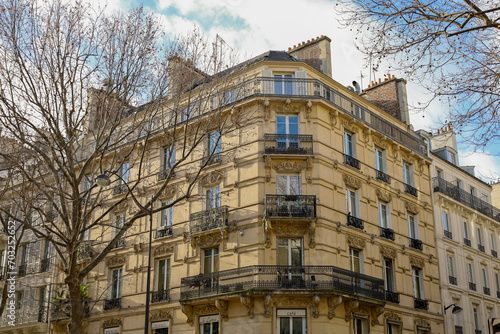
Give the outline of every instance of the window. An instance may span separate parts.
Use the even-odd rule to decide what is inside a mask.
[[[481,193],[481,200],[482,200],[487,203],[488,203],[488,195],[485,193]]]
[[[211,188],[206,190],[206,200],[205,202],[206,210],[209,210],[217,208],[220,206],[220,189],[218,185],[217,187]]]
[[[170,277],[170,258],[166,258],[168,259],[161,259],[157,261],[157,272],[156,287],[156,291],[165,291],[169,289]]]
[[[379,171],[384,172],[385,174],[386,170],[385,151],[377,147],[375,147],[375,160],[376,170]]]
[[[113,237],[114,237],[120,232],[124,225],[125,219],[125,214],[120,214],[115,216],[115,223],[113,231]]]
[[[395,292],[394,266],[393,261],[392,259],[384,258],[384,286],[385,290],[393,292]]]
[[[209,164],[218,163],[220,162],[221,142],[221,136],[219,131],[212,131],[214,132],[210,132],[207,136],[207,142],[204,160],[203,162]]]
[[[487,271],[486,267],[482,267],[481,269],[482,277],[482,281],[483,287],[489,288],[488,287]]]
[[[262,70],[262,77],[266,77],[270,79],[263,81],[263,90],[264,94],[276,94],[303,95],[307,95],[307,81],[299,79],[307,79],[307,71],[297,71],[293,74],[277,74],[273,75],[273,71],[269,70]]]
[[[470,186],[470,194],[473,196],[477,197],[477,190],[472,186]]]
[[[436,168],[436,174],[439,179],[443,179],[443,171],[440,169]]]
[[[302,238],[277,238],[277,261],[279,266],[303,266],[303,243]]]
[[[471,262],[467,262],[466,265],[467,273],[467,277],[469,285],[469,289],[470,289],[475,291],[476,289],[474,273],[473,269],[473,265]]]
[[[419,299],[424,300],[424,293],[423,282],[422,271],[420,268],[412,267],[412,271],[413,289],[413,294],[415,298]]]
[[[362,318],[358,317],[354,316],[356,317],[353,317],[353,326],[354,334],[368,334],[368,322],[366,318]]]
[[[173,218],[173,205],[169,207],[164,209],[160,212],[160,222],[159,227],[167,227],[172,226]],[[162,202],[161,205],[163,206],[172,204],[172,200],[168,200],[170,201]]]
[[[359,213],[358,209],[359,205],[358,204],[357,191],[353,189],[349,188],[346,188],[346,210],[348,214],[355,217],[359,217]]]
[[[119,173],[120,179],[119,184],[128,183],[130,174],[130,166],[129,162],[124,162],[121,166]]]
[[[481,330],[480,316],[479,311],[479,310],[478,306],[473,305],[473,314],[474,326],[475,330]]]
[[[218,334],[219,332],[219,315],[210,315],[208,316],[200,316],[199,318],[200,334]]]
[[[91,181],[92,177],[88,174],[85,174],[82,180],[82,191],[85,192],[89,190],[91,186]]]
[[[401,332],[401,325],[399,324],[394,323],[387,321],[387,334],[400,334]]]
[[[152,322],[151,325],[151,329],[153,330],[153,334],[168,334],[169,324],[169,320],[165,320],[163,321]]]
[[[171,147],[167,147],[163,148],[163,152],[162,163],[163,170],[168,171],[175,163],[175,146]]]
[[[108,299],[117,299],[121,298],[122,280],[122,268],[115,268],[117,269],[112,269],[111,274],[111,279],[110,298]]]
[[[416,240],[418,240],[419,239],[418,226],[417,216],[416,216],[412,214],[408,214],[407,218],[408,222],[409,234],[409,238]]]
[[[276,193],[279,195],[301,195],[301,181],[300,174],[276,174]]]
[[[344,132],[344,154],[350,157],[355,158],[356,158],[356,146],[355,135],[352,133],[348,132]]]
[[[298,140],[299,128],[299,123],[297,115],[276,115],[276,133],[278,134],[277,139],[277,146],[279,150],[285,150],[289,148],[298,148],[299,146]]]
[[[20,310],[21,309],[23,305],[24,291],[19,291],[15,293],[16,298],[15,301],[16,305],[15,308],[16,310]]]
[[[463,233],[464,241],[466,244],[468,240],[469,244],[468,246],[470,246],[470,240],[468,224],[466,221],[463,221]]]
[[[457,178],[456,177],[456,183],[458,188],[459,186],[459,189],[463,189],[464,187],[464,185],[463,181]]]
[[[456,165],[456,155],[454,153],[447,151],[447,160],[453,164]]]
[[[274,75],[274,92],[275,94],[279,94],[292,95],[292,83],[293,75],[289,74],[285,75]]]
[[[204,253],[203,272],[205,274],[209,274],[220,271],[219,270],[219,249],[220,248],[216,247],[214,248],[206,249],[202,252]]]
[[[445,237],[452,239],[450,238],[452,238],[450,222],[449,221],[448,213],[443,211],[442,214],[442,220],[444,232]]]
[[[457,277],[455,271],[454,257],[451,255],[447,255],[447,266],[449,279],[449,283],[455,285],[457,285]]]
[[[277,333],[282,334],[307,334],[306,321],[306,310],[300,309],[293,309],[287,310],[277,309]]]
[[[500,295],[500,280],[499,273],[497,272],[495,272],[495,284],[497,293],[497,297],[499,297]]]
[[[380,227],[385,228],[390,228],[390,213],[389,204],[387,203],[382,202],[380,203],[379,204],[379,223]]]
[[[363,273],[363,260],[362,251],[354,248],[349,248],[349,260],[350,270],[357,273]]]
[[[477,233],[477,240],[478,248],[479,250],[484,252],[484,245],[482,235],[481,227],[478,226],[476,229]]]
[[[406,184],[412,186],[414,185],[413,178],[413,166],[410,164],[406,162],[403,162],[403,166],[404,182]]]
[[[490,247],[492,252],[492,256],[493,254],[496,258],[495,253],[496,255],[496,243],[495,236],[491,231],[489,235],[490,237]]]

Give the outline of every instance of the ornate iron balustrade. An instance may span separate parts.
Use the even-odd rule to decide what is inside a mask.
[[[41,260],[40,267],[40,272],[45,272],[49,271],[50,267],[50,259],[46,258],[45,258]]]
[[[455,326],[455,334],[463,334],[463,327],[461,326]]]
[[[409,238],[409,245],[411,248],[416,249],[422,251],[423,247],[422,246],[422,241],[418,239]]]
[[[316,218],[316,195],[266,195],[265,208],[266,216],[274,218]]]
[[[476,284],[472,282],[469,282],[469,289],[473,291],[476,291]]]
[[[491,255],[496,258],[498,258],[498,254],[496,250],[491,250]]]
[[[428,301],[423,299],[415,298],[414,299],[414,307],[415,309],[428,310]]]
[[[18,267],[18,276],[20,277],[24,277],[27,273],[27,264],[23,264]]]
[[[155,235],[155,239],[163,238],[168,236],[172,236],[173,235],[173,231],[172,226],[165,226],[167,227],[157,229]]]
[[[113,249],[124,248],[125,246],[125,239],[123,236],[122,238],[118,240],[116,244],[114,245]]]
[[[479,198],[473,195],[462,189],[456,185],[449,182],[441,178],[436,177],[432,179],[433,185],[433,192],[440,192],[470,207],[484,214],[497,221],[500,221],[500,209],[495,207]]]
[[[469,239],[464,238],[464,245],[469,246],[467,247],[471,247],[471,240]]]
[[[405,183],[404,185],[405,191],[405,193],[407,193],[413,196],[418,197],[418,190],[414,187],[410,185]]]
[[[384,301],[386,297],[383,280],[337,267],[329,266],[285,266],[255,265],[217,272],[209,274],[202,274],[194,276],[181,278],[181,300],[185,300],[227,294],[247,292],[254,293],[261,293],[266,291],[283,290],[292,291],[313,290],[317,293],[332,293],[337,291],[353,295],[357,295]]]
[[[348,213],[347,216],[347,226],[350,226],[363,230],[364,228],[363,220],[354,216],[350,215],[350,213]]]
[[[386,301],[389,302],[399,304],[400,302],[400,297],[399,293],[391,291],[386,290],[385,293]]]
[[[189,230],[190,234],[200,233],[203,232],[220,228],[228,227],[228,206],[221,206],[219,207],[191,214],[190,217],[190,221]]]
[[[122,194],[128,191],[128,188],[126,184],[120,183],[122,184],[116,185],[113,189],[113,195],[117,195]]]
[[[219,153],[215,153],[211,154],[207,153],[203,156],[202,161],[202,165],[209,165],[221,163],[222,159],[221,158],[221,154]]]
[[[85,241],[78,247],[77,256],[77,261],[79,262],[87,260],[92,258],[93,256],[93,251],[89,241]]]
[[[380,236],[383,238],[394,241],[395,239],[395,235],[394,230],[390,229],[391,228],[386,228],[380,227]]]
[[[484,245],[478,244],[478,250],[484,253],[485,252],[485,248]]]
[[[160,291],[156,291],[152,292],[151,301],[151,303],[165,302],[169,301],[170,297],[170,295],[169,290],[158,290]]]
[[[444,236],[449,239],[453,239],[452,234],[452,232],[447,230],[444,230]]]
[[[111,299],[106,299],[104,302],[104,310],[117,309],[121,308],[121,298],[113,298]]]
[[[376,179],[379,180],[380,180],[386,183],[391,184],[391,177],[387,174],[381,171],[377,170],[376,171]]]
[[[353,157],[349,155],[345,154],[344,155],[344,163],[349,166],[350,166],[359,170],[360,168],[360,161]]]
[[[265,154],[279,154],[302,155],[313,155],[313,135],[287,134],[265,134],[264,137]]]
[[[457,278],[452,276],[449,276],[449,283],[453,285],[457,285]]]
[[[483,287],[483,293],[487,295],[490,295],[491,294],[490,289],[489,287]]]

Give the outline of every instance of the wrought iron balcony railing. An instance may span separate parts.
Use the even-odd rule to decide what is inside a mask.
[[[414,299],[414,307],[415,309],[428,310],[428,301],[423,299],[415,298]]]
[[[117,309],[121,308],[121,298],[113,298],[111,299],[106,299],[104,302],[104,310]]]
[[[202,274],[194,276],[181,278],[181,300],[186,300],[241,292],[262,293],[266,291],[282,290],[293,291],[312,290],[316,293],[332,293],[336,291],[359,296],[385,301],[384,281],[380,279],[332,266],[286,266],[256,265],[217,272],[209,274]]]
[[[440,192],[470,207],[486,215],[495,220],[500,221],[500,209],[495,207],[481,199],[460,188],[460,187],[441,178],[436,178],[432,180],[433,184],[433,188],[434,192]]]
[[[27,273],[27,264],[23,264],[18,267],[18,276],[20,277],[24,277]]]
[[[191,214],[190,217],[189,233],[194,234],[212,230],[229,226],[228,225],[228,206],[221,206],[215,208]]]
[[[453,239],[452,234],[452,232],[447,230],[444,230],[444,236],[449,239]]]
[[[350,215],[350,213],[348,213],[347,216],[347,226],[350,226],[363,230],[364,228],[363,220],[354,216]]]
[[[114,245],[113,249],[124,248],[125,246],[125,239],[123,236],[122,238],[118,240],[116,244]]]
[[[490,295],[491,294],[490,289],[489,287],[483,287],[483,293],[487,295]]]
[[[219,153],[215,153],[211,154],[207,153],[203,156],[202,161],[202,165],[209,165],[221,163],[221,154]]]
[[[163,238],[168,236],[172,236],[173,232],[172,226],[166,226],[156,230],[155,237],[155,239]]]
[[[491,250],[491,255],[496,258],[498,258],[498,254],[496,250]]]
[[[395,235],[394,230],[390,229],[391,228],[386,228],[380,227],[380,236],[383,238],[394,241],[395,239]]]
[[[471,240],[466,238],[464,238],[464,245],[469,246],[467,247],[471,247]]]
[[[413,196],[418,197],[418,190],[414,187],[410,185],[405,183],[404,185],[405,191],[405,193],[407,193]]]
[[[472,282],[469,282],[469,289],[473,291],[476,291],[476,284]]]
[[[285,134],[265,134],[264,137],[265,154],[279,154],[302,155],[313,155],[313,135]]]
[[[127,185],[125,184],[121,183],[117,185],[113,188],[113,194],[116,195],[122,194],[128,191]]]
[[[463,327],[461,326],[455,326],[455,334],[463,334]]]
[[[266,216],[274,218],[316,218],[316,195],[266,195],[265,208]]]
[[[355,158],[349,155],[345,154],[344,155],[344,163],[349,166],[356,168],[356,169],[360,169],[360,161]]]
[[[168,290],[158,290],[160,291],[156,291],[152,292],[151,301],[153,303],[164,302],[168,302],[170,298],[170,291]]]
[[[399,304],[400,302],[400,297],[399,293],[391,291],[386,290],[385,292],[386,294],[386,301],[389,302]]]
[[[409,238],[409,245],[411,248],[416,249],[422,251],[423,247],[422,246],[422,241],[418,239]]]
[[[79,262],[87,260],[92,258],[93,256],[93,251],[91,246],[90,241],[85,241],[78,247],[77,256],[77,261]]]
[[[457,278],[453,276],[449,276],[449,283],[453,285],[457,285]]]
[[[49,258],[45,258],[41,260],[40,267],[40,272],[45,272],[49,271],[50,267],[50,260]]]
[[[484,253],[485,252],[485,248],[484,245],[478,244],[478,250]]]
[[[381,171],[377,170],[376,171],[376,176],[377,180],[380,180],[386,183],[391,184],[391,177],[387,174]]]

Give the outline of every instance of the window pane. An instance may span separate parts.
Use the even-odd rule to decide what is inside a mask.
[[[290,334],[290,318],[280,317],[280,334]]]
[[[157,285],[158,291],[164,290],[165,288],[165,260],[162,260],[158,261],[158,283]]]
[[[288,179],[286,175],[277,175],[276,178],[276,193],[279,195],[286,195],[287,193],[287,183]]]
[[[212,322],[212,334],[218,334],[219,332],[219,324],[218,322],[214,322],[213,324]]]
[[[303,333],[302,328],[302,323],[303,319],[298,317],[294,317],[293,320],[293,334],[301,334]]]
[[[298,134],[298,117],[296,116],[288,116],[289,123],[288,128],[288,134]]]

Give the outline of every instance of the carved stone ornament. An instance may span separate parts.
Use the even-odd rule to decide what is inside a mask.
[[[195,314],[199,315],[203,315],[214,314],[219,312],[219,310],[215,305],[207,304],[205,305],[195,307]]]
[[[220,316],[223,321],[227,321],[228,320],[228,316],[227,312],[229,307],[229,302],[225,300],[224,300],[219,299],[215,300],[215,305],[219,312],[220,312]]]
[[[214,171],[207,174],[202,177],[201,178],[199,182],[204,187],[215,184],[221,182],[221,181],[223,177],[223,173],[219,171]]]
[[[360,249],[364,249],[366,245],[366,243],[364,239],[355,236],[349,235],[347,235],[347,241],[349,246]]]
[[[155,321],[170,320],[172,317],[171,313],[167,311],[159,310],[161,311],[151,314],[150,319],[150,321]]]
[[[121,326],[122,322],[120,319],[107,319],[109,320],[105,320],[102,325],[102,328],[106,328],[113,327]]]
[[[174,196],[176,192],[176,187],[172,185],[168,185],[162,192],[160,196],[161,199],[165,199],[174,197]]]
[[[329,113],[331,126],[334,127],[337,123],[337,118],[339,114],[337,110],[331,110]]]
[[[191,327],[193,325],[194,311],[194,310],[193,306],[189,305],[182,304],[181,307],[182,312],[186,315],[187,319],[186,323],[187,322]]]
[[[385,308],[382,306],[373,306],[371,309],[371,325],[374,326],[380,323],[378,319],[381,314],[384,313]]]
[[[223,229],[222,234],[217,230],[214,231],[217,233],[213,233],[205,235],[193,236],[191,240],[191,244],[193,248],[199,247],[202,248],[206,248],[218,245],[220,244],[227,233],[227,228]]]
[[[294,113],[299,114],[303,109],[304,111],[304,106],[291,106],[291,104],[286,102],[282,105],[275,105],[274,104],[273,109],[275,113]]]
[[[264,116],[266,121],[270,119],[271,115],[270,114],[270,103],[269,99],[264,99],[266,100],[261,101],[264,108]]]
[[[345,320],[346,322],[350,321],[350,320],[352,316],[352,312],[358,309],[359,305],[359,301],[355,300],[349,300],[344,303],[345,311]]]
[[[112,267],[123,266],[125,263],[125,256],[123,255],[117,255],[110,258],[106,261],[108,267]]]
[[[399,145],[398,144],[394,144],[393,146],[392,144],[392,148],[393,156],[395,159],[398,158],[398,153],[400,149]]]
[[[353,188],[358,189],[361,187],[362,181],[359,179],[353,176],[347,174],[343,174],[343,178],[346,185]]]
[[[335,317],[336,315],[335,311],[336,307],[342,303],[342,296],[332,296],[334,297],[329,297],[327,301],[328,307],[328,318],[331,319]]]
[[[351,132],[356,133],[358,132],[358,128],[352,125],[346,121],[344,120],[342,120],[342,124],[344,128]]]
[[[388,247],[380,246],[380,251],[383,257],[394,259],[397,257],[397,251],[394,249]]]
[[[290,296],[291,297],[276,297],[273,302],[273,305],[277,307],[306,307],[311,305],[311,298],[294,297]]]
[[[252,319],[254,318],[254,297],[241,295],[240,298],[241,303],[247,310],[247,314],[251,320]]]
[[[288,161],[287,159],[287,161],[273,162],[272,164],[272,168],[276,170],[276,171],[297,172],[304,170],[307,166],[307,162]]]
[[[381,200],[388,203],[392,201],[392,195],[388,192],[381,190],[377,188],[376,191],[377,197]]]
[[[408,201],[405,201],[405,207],[407,211],[413,214],[418,214],[419,212],[419,208],[417,204],[412,203]]]
[[[271,310],[272,304],[271,306],[272,300],[272,298],[270,294],[267,294],[264,299],[264,303],[263,303],[265,311],[264,312],[264,316],[268,318],[269,317],[271,316]]]
[[[420,268],[424,268],[425,262],[423,259],[413,256],[410,256],[410,264],[413,266]]]
[[[311,305],[312,307],[312,315],[314,318],[318,318],[319,314],[318,308],[320,301],[320,296],[318,295],[314,295],[312,299]]]
[[[308,100],[306,104],[306,118],[309,123],[310,121],[310,114],[312,111],[312,101],[310,100]]]
[[[430,328],[430,322],[426,320],[418,318],[416,319],[414,319],[415,326],[420,327]]]
[[[163,244],[157,247],[156,247],[153,253],[154,255],[154,257],[158,257],[173,253],[173,245],[171,244]]]
[[[300,237],[306,235],[309,231],[308,224],[302,224],[295,222],[294,223],[288,222],[273,222],[271,229],[276,235],[280,237],[284,236],[291,237]]]
[[[383,141],[380,139],[374,138],[373,141],[375,145],[384,149],[387,149],[387,144]]]
[[[401,321],[401,317],[397,314],[393,312],[388,311],[384,313],[384,317],[385,319],[397,322],[399,322]]]

